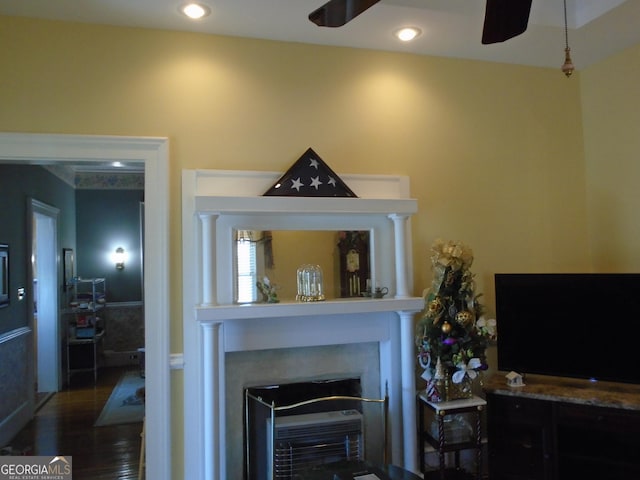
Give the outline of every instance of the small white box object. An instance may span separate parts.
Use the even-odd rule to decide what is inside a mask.
[[[518,374],[517,372],[512,371],[505,375],[507,385],[511,387],[520,387],[525,385],[523,381],[523,379],[522,375]]]

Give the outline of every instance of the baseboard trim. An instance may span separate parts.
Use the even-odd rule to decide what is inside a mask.
[[[30,405],[29,401],[25,401],[0,423],[0,446],[5,446],[16,436],[33,417],[33,409]]]

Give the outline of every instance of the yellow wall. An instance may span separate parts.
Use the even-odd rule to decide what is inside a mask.
[[[587,69],[582,73],[583,119],[585,139],[588,203],[588,222],[593,254],[593,267],[598,271],[640,272],[640,196],[638,184],[640,180],[640,93],[638,87],[640,83],[640,46],[636,46]]]
[[[0,131],[19,132],[165,136],[170,138],[171,290],[172,352],[182,352],[181,303],[180,170],[200,168],[284,171],[310,146],[337,172],[408,175],[420,210],[413,220],[415,295],[430,284],[429,248],[436,237],[463,241],[473,248],[476,260],[473,268],[490,315],[493,310],[493,273],[515,271],[585,271],[590,269],[580,88],[581,72],[568,80],[557,70],[391,53],[183,33],[0,17]],[[609,145],[614,146],[618,116],[585,123],[591,135],[604,129],[610,136],[603,145],[590,145],[589,161],[595,172],[588,177],[592,219],[606,221],[602,209],[594,207],[599,189],[594,187],[612,160]],[[592,93],[602,81],[622,86],[618,97],[625,117],[638,123],[638,108],[625,104],[625,90],[636,91],[638,49],[632,52],[635,80],[611,80],[608,70],[595,68],[586,75],[585,90],[595,96],[594,105],[585,102],[585,116],[599,114],[600,98]],[[182,373],[174,371],[172,397],[174,403],[173,478],[182,477]],[[606,197],[621,193],[614,189],[617,180],[631,183],[621,172],[620,178],[606,177]],[[626,168],[631,161],[632,141],[614,160]],[[635,216],[633,226],[621,227],[620,234],[640,228]],[[595,245],[611,240],[595,231]],[[623,59],[612,61],[615,68],[625,68]],[[627,204],[634,193],[630,188],[622,200]],[[615,246],[631,248],[621,238]]]

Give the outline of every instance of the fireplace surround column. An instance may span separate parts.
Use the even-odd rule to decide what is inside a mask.
[[[402,388],[403,434],[404,468],[413,472],[418,472],[418,465],[417,461],[419,453],[417,450],[417,438],[416,425],[415,378],[414,319],[415,312],[411,311],[400,311],[398,314],[400,318],[401,338],[401,359],[402,371],[401,382]]]
[[[400,339],[402,374],[401,378],[402,390],[402,405],[403,453],[404,468],[417,472],[417,464],[416,429],[415,422],[416,414],[415,393],[416,389],[414,373],[415,359],[414,327],[413,318],[416,312],[399,311],[400,323]],[[396,298],[409,298],[409,271],[407,267],[411,265],[407,241],[407,227],[410,215],[392,214],[388,216],[393,222],[393,226],[395,245],[396,288]]]
[[[396,291],[395,298],[410,298],[409,288],[408,267],[411,263],[408,261],[407,234],[408,215],[393,214],[388,216],[394,222],[395,253]]]
[[[216,265],[215,260],[215,225],[218,215],[208,214],[200,214],[199,216],[201,223],[201,246],[202,250],[201,254],[202,258],[202,303],[205,305],[213,305],[216,303],[215,282]]]
[[[224,445],[225,420],[224,415],[224,353],[220,347],[223,336],[221,332],[223,327],[221,323],[201,323],[203,342],[203,422],[210,427],[204,429],[204,479],[226,479],[224,464],[221,460],[220,445]]]

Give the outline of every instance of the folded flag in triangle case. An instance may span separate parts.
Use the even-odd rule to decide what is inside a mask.
[[[308,148],[304,153],[262,196],[286,196],[309,197],[358,197],[339,177],[312,149]]]

